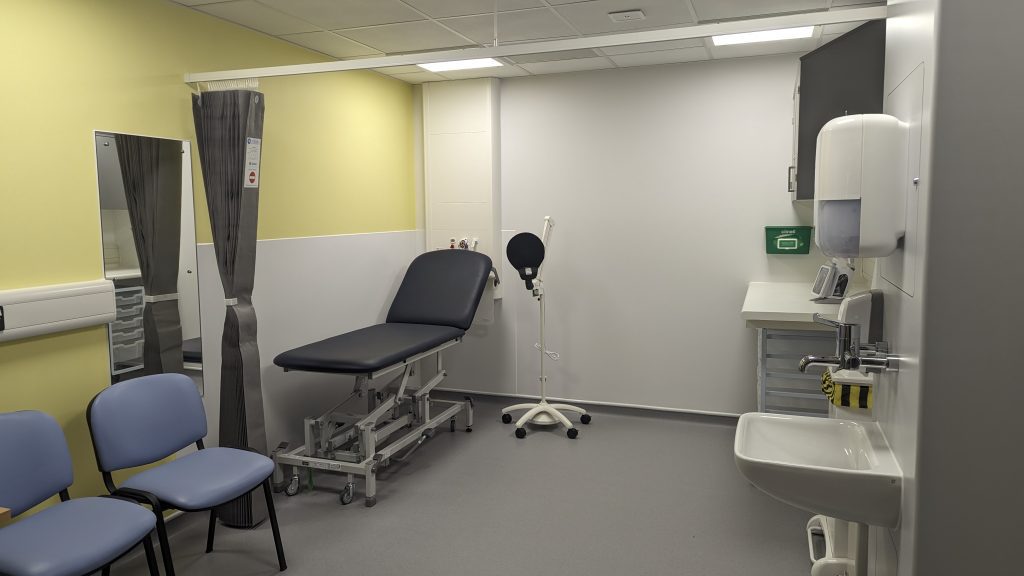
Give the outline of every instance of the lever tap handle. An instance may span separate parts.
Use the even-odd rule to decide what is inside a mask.
[[[830,326],[834,328],[839,328],[845,324],[827,318],[823,316],[819,313],[814,313],[812,318],[814,322]]]

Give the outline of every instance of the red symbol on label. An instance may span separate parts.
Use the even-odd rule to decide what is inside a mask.
[[[250,184],[254,184],[256,181],[256,175],[255,171],[250,171],[248,178]]]

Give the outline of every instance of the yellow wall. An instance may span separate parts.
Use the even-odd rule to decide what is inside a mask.
[[[103,274],[92,131],[97,129],[194,140],[189,88],[181,82],[184,72],[321,61],[320,55],[161,0],[0,0],[0,281],[0,289],[99,278]],[[414,228],[415,214],[412,150],[412,94],[410,86],[369,71],[328,76],[272,80],[262,84],[267,103],[261,196],[260,237],[273,238]],[[108,383],[105,328],[92,329],[0,345],[0,412],[33,408],[51,413],[64,425],[75,462],[76,480],[73,496],[101,492],[83,412],[89,399]],[[196,177],[198,229],[201,240],[210,238],[200,183]]]

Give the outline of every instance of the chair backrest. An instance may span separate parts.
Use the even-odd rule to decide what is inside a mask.
[[[201,397],[193,380],[183,374],[156,374],[133,379],[114,384],[101,392],[88,404],[87,417],[100,471],[106,472],[148,464],[164,458],[205,437],[207,430],[206,416]]]
[[[62,429],[53,417],[39,411],[21,411],[0,414],[0,506],[9,508],[14,516],[18,515],[70,486],[73,480],[72,463]]]
[[[491,259],[484,254],[467,250],[447,249],[428,252],[414,259],[404,277],[387,316],[387,323],[407,323],[451,326],[465,330],[470,327],[492,267]]]

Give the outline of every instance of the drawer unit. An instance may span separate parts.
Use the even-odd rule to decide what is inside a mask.
[[[144,344],[143,312],[145,307],[144,298],[144,291],[141,286],[116,288],[115,293],[116,318],[109,326],[109,339],[111,374],[115,376],[144,368],[143,356]]]
[[[760,328],[758,332],[758,410],[763,412],[828,417],[828,401],[820,389],[823,367],[816,366],[808,368],[806,373],[799,372],[797,365],[802,357],[809,354],[823,356],[835,354],[835,337],[833,331],[791,330]]]

